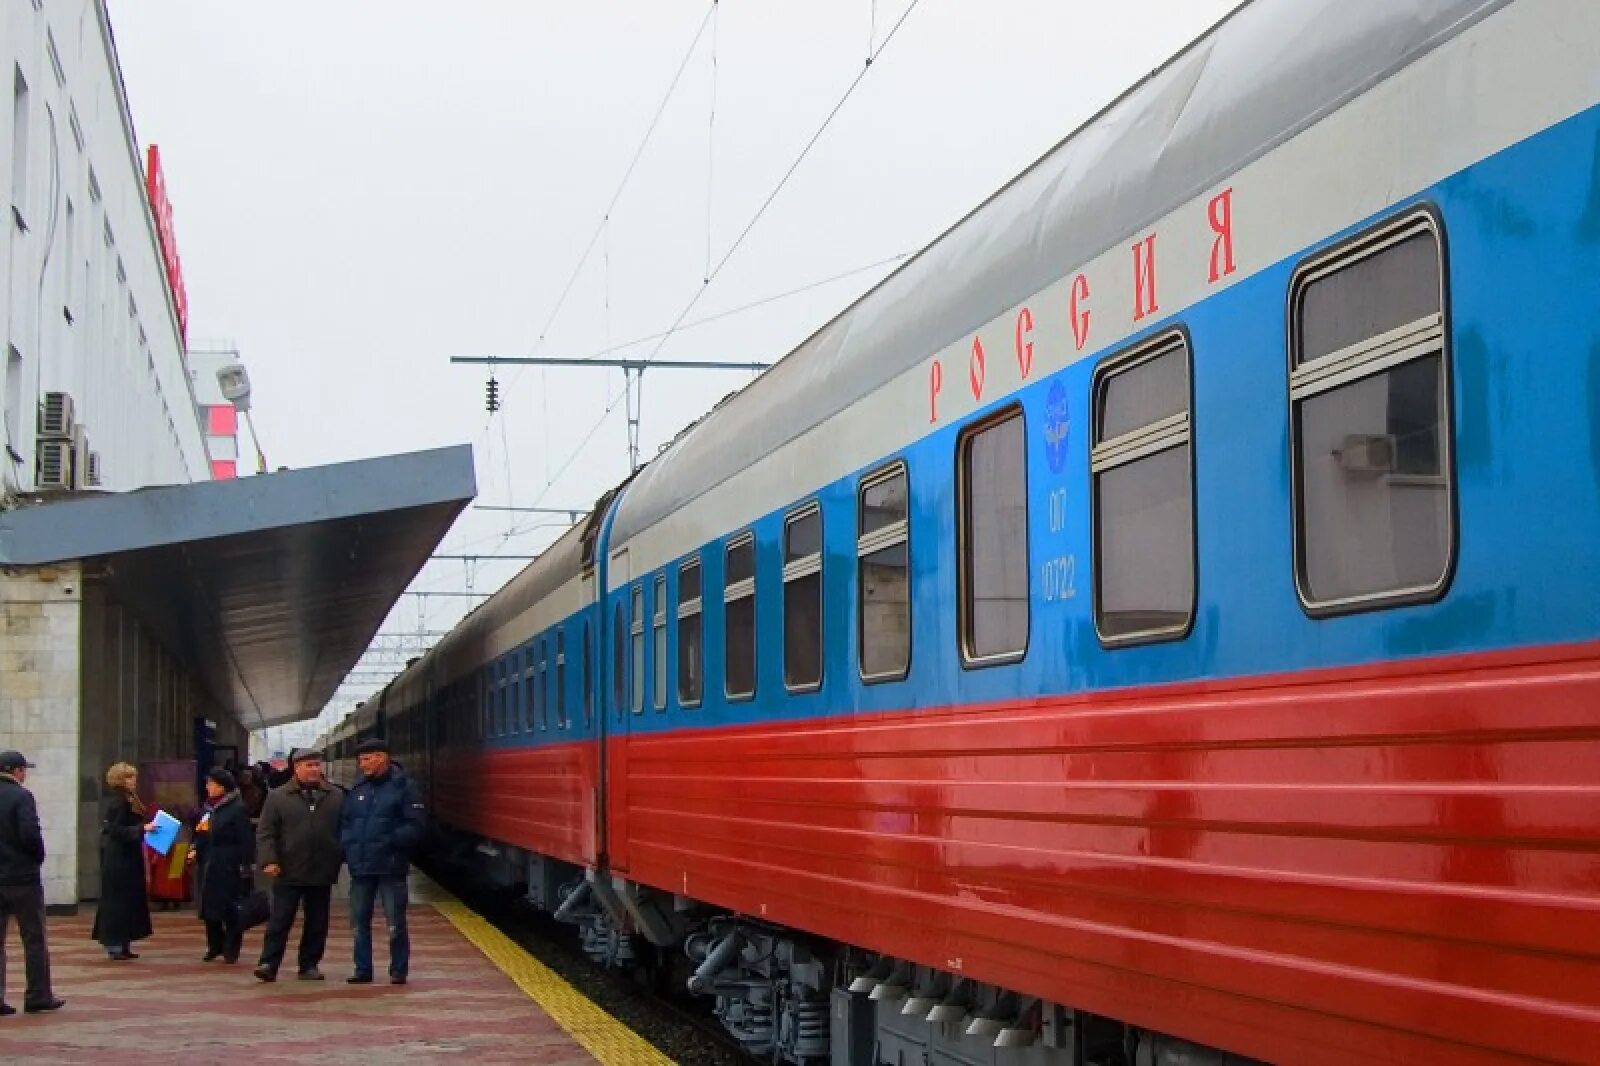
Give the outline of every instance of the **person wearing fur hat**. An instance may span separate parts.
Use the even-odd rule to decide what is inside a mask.
[[[238,960],[243,933],[238,912],[239,901],[250,890],[255,848],[254,833],[233,776],[227,771],[219,769],[208,773],[205,784],[208,805],[195,832],[195,845],[187,858],[199,866],[199,916],[204,921],[207,940],[207,951],[202,961],[211,962],[219,957],[230,965]]]

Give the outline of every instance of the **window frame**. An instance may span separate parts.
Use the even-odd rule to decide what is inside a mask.
[[[652,580],[652,602],[650,609],[651,701],[652,711],[663,714],[667,708],[667,693],[670,683],[667,654],[668,648],[667,615],[667,579],[665,573],[657,573]]]
[[[957,603],[956,634],[959,660],[964,670],[983,669],[1019,663],[1025,660],[1031,646],[1032,628],[1032,579],[1030,483],[1027,454],[1027,421],[1025,409],[1020,402],[1013,402],[961,429],[955,444],[956,489],[955,496]],[[972,558],[968,543],[970,494],[967,482],[968,450],[971,441],[984,432],[1013,419],[1021,419],[1023,472],[1024,536],[1024,566],[1027,577],[1027,593],[1022,600],[1027,608],[1024,643],[1020,649],[989,656],[972,655],[970,624],[971,564]]]
[[[592,632],[592,623],[586,612],[582,626],[581,660],[582,688],[582,706],[585,728],[593,726],[594,694],[594,662]]]
[[[1316,619],[1436,602],[1444,597],[1452,583],[1460,553],[1459,481],[1455,467],[1456,424],[1453,397],[1453,358],[1449,244],[1442,215],[1434,203],[1422,202],[1411,206],[1303,259],[1291,274],[1286,303],[1287,388],[1285,393],[1290,477],[1291,550],[1294,585],[1302,611]],[[1311,597],[1306,574],[1307,558],[1304,521],[1304,472],[1300,462],[1299,403],[1435,354],[1439,357],[1440,424],[1439,465],[1446,483],[1446,555],[1438,579],[1427,585],[1321,600]],[[1415,331],[1422,318],[1302,364],[1301,301],[1309,285],[1424,232],[1434,238],[1438,259],[1439,308],[1436,325]],[[1382,352],[1393,345],[1374,342],[1411,330],[1399,352]]]
[[[550,721],[548,701],[544,683],[546,660],[544,648],[544,638],[541,636],[531,641],[528,647],[529,655],[530,688],[535,717],[535,728],[540,732],[547,732],[550,727]]]
[[[628,646],[627,641],[627,594],[625,588],[623,593],[614,600],[612,613],[613,631],[611,643],[613,660],[612,692],[617,716],[626,715],[628,702],[627,667]]]
[[[859,479],[856,496],[856,586],[857,664],[858,676],[864,684],[879,684],[903,680],[909,676],[914,649],[913,572],[911,562],[911,488],[908,463],[903,457],[877,467]],[[869,674],[865,671],[865,599],[862,587],[862,565],[868,556],[903,543],[905,545],[907,597],[906,614],[906,665],[900,672],[884,672]],[[866,492],[898,477],[904,478],[906,485],[906,518],[892,525],[865,535],[861,533],[861,515]]]
[[[760,662],[759,639],[759,601],[757,595],[759,571],[759,561],[753,529],[747,528],[728,539],[724,546],[723,560],[724,568],[723,597],[724,697],[727,702],[747,702],[753,700],[759,687],[759,666]],[[728,649],[728,608],[733,602],[745,598],[751,599],[751,686],[749,691],[734,692],[729,688]],[[727,581],[727,563],[731,552],[746,545],[750,547],[752,563],[750,577],[731,585]]]
[[[517,694],[517,733],[530,733],[534,730],[533,713],[533,683],[530,679],[533,675],[533,645],[524,645],[516,650],[518,667],[515,671]]]
[[[558,626],[555,631],[554,680],[555,713],[558,729],[567,730],[570,724],[567,713],[565,694],[566,670],[565,631],[564,626]]]
[[[825,528],[825,520],[819,499],[814,498],[786,512],[779,540],[782,566],[780,614],[782,621],[783,670],[785,691],[790,694],[801,694],[821,690],[826,672],[826,635]],[[816,680],[792,685],[788,678],[789,584],[814,574],[818,577],[817,646],[818,671]],[[787,560],[790,527],[814,515],[818,523],[818,546],[816,552],[792,561]]]
[[[699,665],[700,689],[699,695],[692,699],[686,698],[683,671],[677,670],[675,692],[679,708],[687,709],[698,708],[703,704],[705,683],[705,635],[704,584],[705,570],[699,557],[695,555],[681,562],[678,567],[678,581],[675,602],[674,622],[679,651],[675,657],[675,664],[682,657],[683,622],[690,617],[698,617],[700,622],[699,653]],[[691,568],[697,571],[700,594],[687,601],[682,598],[683,577]]]
[[[1194,433],[1194,362],[1192,341],[1186,328],[1178,324],[1104,359],[1095,369],[1090,385],[1089,436],[1089,479],[1091,559],[1091,617],[1097,638],[1104,649],[1112,649],[1183,640],[1192,632],[1197,611],[1200,578],[1198,545],[1199,525]],[[1182,624],[1107,636],[1101,625],[1102,583],[1099,476],[1176,447],[1187,448],[1190,503],[1190,561],[1192,580],[1188,611]],[[1176,414],[1101,442],[1098,438],[1105,384],[1118,375],[1173,353],[1182,352],[1188,405],[1179,425]]]
[[[643,581],[637,581],[630,584],[629,601],[630,620],[628,649],[630,682],[628,711],[635,715],[642,714],[645,706],[646,678],[642,676],[646,671],[645,644],[645,612],[646,608]]]

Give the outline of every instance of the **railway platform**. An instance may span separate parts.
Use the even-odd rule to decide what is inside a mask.
[[[274,984],[261,984],[250,975],[263,930],[250,931],[238,964],[203,963],[204,933],[193,909],[152,913],[155,936],[136,945],[139,960],[112,962],[90,938],[93,910],[50,920],[49,934],[55,989],[68,1005],[56,1014],[13,1016],[0,1021],[0,1047],[7,1062],[155,1064],[189,1061],[248,1062],[255,1066],[323,1061],[523,1063],[551,1066],[593,1062],[647,1066],[671,1061],[528,954],[495,928],[426,879],[414,877],[409,918],[412,940],[412,971],[407,986],[391,986],[380,976],[387,948],[380,915],[373,933],[380,980],[368,986],[347,986],[352,938],[342,900],[336,899],[321,983],[294,980],[293,961],[299,927],[291,939],[287,964]],[[21,986],[19,958],[13,974]]]

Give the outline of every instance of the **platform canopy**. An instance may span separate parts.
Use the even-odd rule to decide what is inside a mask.
[[[251,730],[317,716],[354,665],[398,599],[476,492],[471,448],[461,446],[229,480],[60,498],[0,513],[0,565],[37,565],[80,559],[110,581],[116,601],[139,616],[175,655],[188,662],[217,700]]]

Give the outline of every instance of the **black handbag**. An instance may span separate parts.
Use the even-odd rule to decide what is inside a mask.
[[[251,929],[267,921],[270,915],[270,899],[265,891],[255,890],[240,898],[236,904],[238,915],[238,927],[243,930]]]

